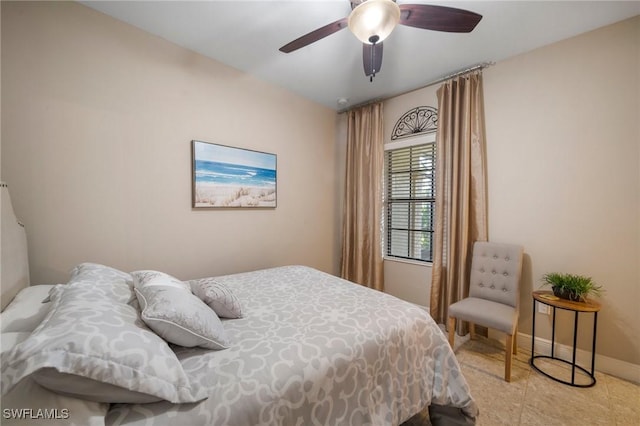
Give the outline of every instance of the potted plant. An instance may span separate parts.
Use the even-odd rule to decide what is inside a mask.
[[[591,277],[573,274],[552,272],[548,273],[543,276],[544,285],[551,285],[554,295],[560,298],[567,299],[573,301],[585,301],[587,296],[592,295],[596,296],[601,294],[603,290],[601,286],[594,282]]]

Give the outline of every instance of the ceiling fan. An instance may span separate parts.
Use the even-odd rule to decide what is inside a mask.
[[[338,20],[308,33],[283,46],[279,50],[285,53],[289,53],[306,46],[332,34],[348,26],[353,33],[363,44],[363,62],[365,75],[372,81],[377,72],[381,70],[383,47],[383,41],[393,30],[397,24],[423,29],[438,31],[464,33],[471,32],[482,18],[479,14],[470,11],[454,8],[441,6],[420,4],[398,4],[393,0],[350,0],[352,10],[349,16]]]

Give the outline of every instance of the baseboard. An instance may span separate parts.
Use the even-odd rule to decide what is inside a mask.
[[[602,355],[596,354],[595,363],[595,367],[596,371],[600,372],[639,384],[640,384],[640,365],[635,364]],[[536,337],[535,346],[535,354],[549,355],[551,351],[551,341]],[[554,352],[555,356],[571,361],[572,355],[572,347],[556,343],[554,346]],[[577,364],[589,369],[591,364],[591,353],[581,349],[576,350],[576,358]],[[531,335],[522,333],[518,333],[518,347],[529,350],[531,349]]]

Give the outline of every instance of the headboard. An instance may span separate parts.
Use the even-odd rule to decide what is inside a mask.
[[[28,261],[26,231],[23,224],[18,221],[15,215],[9,194],[9,189],[7,184],[0,182],[0,207],[1,215],[0,238],[1,242],[0,255],[0,298],[1,308],[3,311],[5,307],[22,288],[29,286],[29,266]]]

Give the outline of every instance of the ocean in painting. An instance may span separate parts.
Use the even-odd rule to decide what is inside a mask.
[[[262,168],[244,165],[216,162],[201,160],[195,160],[195,177],[196,183],[241,186],[254,187],[276,186],[276,170]]]

